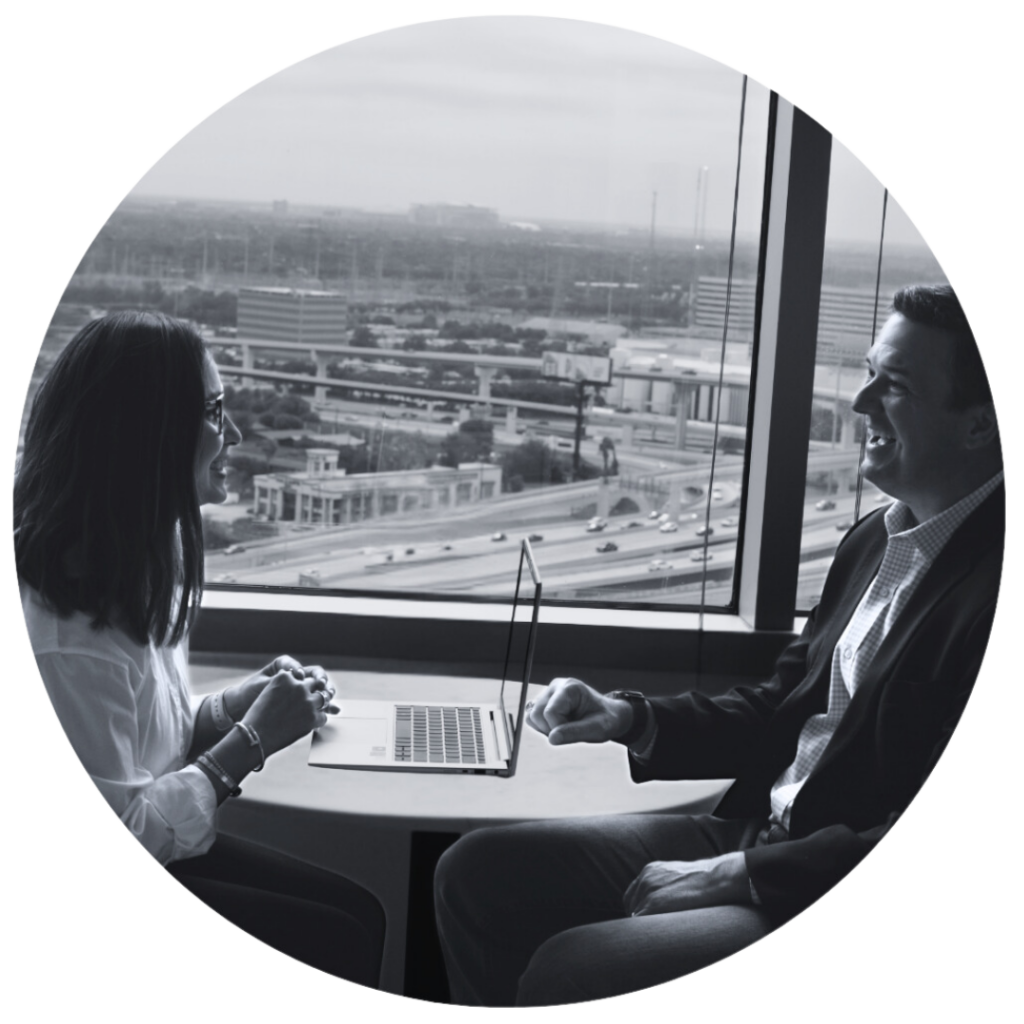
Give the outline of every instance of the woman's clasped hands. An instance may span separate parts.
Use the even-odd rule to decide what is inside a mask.
[[[337,714],[338,708],[331,703],[336,692],[325,670],[319,665],[304,666],[292,657],[285,655],[275,659],[254,676],[224,692],[225,709],[234,721],[243,721],[255,729],[261,740],[267,757],[326,724],[328,714]]]

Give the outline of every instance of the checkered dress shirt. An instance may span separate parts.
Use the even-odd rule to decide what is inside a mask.
[[[908,507],[897,500],[885,513],[888,542],[880,568],[849,623],[833,653],[830,690],[827,711],[809,718],[801,733],[795,759],[776,781],[771,792],[771,810],[767,841],[772,842],[787,838],[793,801],[824,752],[880,646],[930,566],[956,530],[967,518],[1002,482],[1004,474],[1000,472],[972,493],[942,513],[918,525]]]

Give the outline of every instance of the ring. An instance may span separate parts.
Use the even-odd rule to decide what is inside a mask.
[[[535,701],[531,700],[525,704],[525,709],[528,713],[532,710],[535,705]]]
[[[319,691],[323,701],[321,710],[324,711],[329,705],[331,701],[332,697],[327,690]]]

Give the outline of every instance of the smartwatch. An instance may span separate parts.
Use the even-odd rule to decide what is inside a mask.
[[[633,721],[631,726],[623,736],[617,737],[614,741],[628,747],[635,743],[644,735],[648,722],[649,708],[646,697],[638,691],[630,690],[617,690],[607,695],[612,698],[628,701],[633,709]]]

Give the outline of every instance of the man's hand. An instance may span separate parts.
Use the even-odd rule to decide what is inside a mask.
[[[528,723],[536,730],[548,736],[550,743],[556,745],[577,742],[602,743],[624,735],[632,725],[633,709],[627,701],[605,697],[578,679],[562,677],[553,680],[533,705],[527,718]]]
[[[629,916],[644,916],[722,905],[748,905],[752,903],[748,873],[743,852],[734,852],[699,861],[655,861],[647,865],[630,885],[624,896],[624,910]]]

